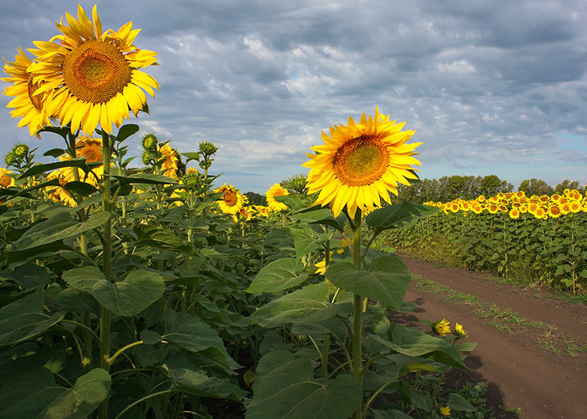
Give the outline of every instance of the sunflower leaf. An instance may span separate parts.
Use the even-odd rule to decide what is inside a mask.
[[[268,293],[276,293],[295,286],[305,281],[309,277],[304,271],[304,266],[302,262],[293,258],[284,258],[272,262],[262,268],[246,291],[253,294]]]
[[[416,204],[405,201],[401,203],[383,207],[369,214],[366,218],[366,223],[380,232],[392,228],[397,228],[408,227],[420,219],[428,217],[433,215],[440,210],[434,207],[424,205]]]

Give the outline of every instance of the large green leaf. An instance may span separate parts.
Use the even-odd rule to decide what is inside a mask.
[[[311,224],[318,224],[330,226],[343,233],[344,233],[344,226],[346,218],[344,214],[336,218],[333,217],[332,213],[329,209],[321,208],[319,206],[311,208],[306,211],[303,210],[297,213],[292,216],[292,220],[299,220]]]
[[[305,256],[312,252],[316,251],[322,247],[322,239],[315,231],[308,227],[297,231],[294,235],[294,244],[296,252],[296,258],[301,260]]]
[[[116,315],[125,316],[130,316],[138,314],[160,298],[164,294],[165,286],[163,280],[157,273],[144,271],[133,271],[122,281],[113,283],[107,280],[99,269],[94,267],[86,267],[69,270],[63,274],[63,279],[73,288],[89,293],[105,307]]]
[[[409,272],[399,257],[395,255],[377,257],[373,262],[369,271],[358,270],[354,265],[348,262],[340,262],[330,265],[326,272],[326,278],[332,282],[336,286],[359,295],[381,302],[391,309],[396,310],[400,310],[405,295],[411,278]]]
[[[271,396],[258,401],[254,399],[247,409],[246,419],[335,419],[347,418],[360,406],[362,392],[361,385],[354,377],[347,375],[340,375],[333,380],[327,381],[316,381],[312,380],[297,383],[290,385],[285,388],[275,392]],[[273,377],[269,376],[264,379],[270,383]]]
[[[175,388],[189,394],[199,396],[219,398],[229,398],[233,400],[238,400],[248,393],[236,385],[231,383],[227,380],[216,377],[209,377],[202,371],[197,371],[187,368],[169,368],[169,373]]]
[[[212,328],[201,320],[185,312],[176,312],[172,310],[167,310],[164,315],[165,319],[166,333],[161,336],[162,340],[191,352],[195,352],[214,360],[226,366],[234,369],[240,367],[228,354],[222,340]]]
[[[247,290],[247,292],[257,294],[265,292],[272,293],[278,292],[298,285],[306,280],[308,276],[304,271],[304,266],[302,262],[293,258],[284,258],[272,262],[261,269]]]
[[[91,215],[86,221],[80,222],[72,220],[70,215],[62,212],[52,217],[41,223],[37,224],[24,233],[20,239],[15,244],[15,250],[20,251],[44,245],[71,238],[77,237],[83,233],[96,228],[104,224],[110,217],[110,212],[100,211]]]
[[[458,345],[454,346],[445,340],[431,336],[417,329],[413,329],[399,325],[394,327],[390,340],[380,338],[379,336],[371,335],[366,339],[372,339],[381,345],[397,353],[409,356],[418,357],[425,357],[438,362],[467,369],[459,352]]]
[[[429,206],[411,203],[403,200],[403,203],[386,206],[371,213],[366,218],[366,223],[377,230],[382,231],[392,228],[399,228],[408,226],[420,219],[428,217],[438,212],[438,208]]]
[[[0,346],[10,345],[16,343],[38,336],[57,323],[63,318],[65,313],[61,312],[50,315],[43,312],[44,298],[44,293],[34,293],[30,295],[13,302],[5,306],[0,309]]]
[[[346,305],[330,305],[328,301],[329,287],[327,283],[323,282],[322,283],[309,285],[301,289],[281,297],[263,306],[250,316],[251,320],[256,322],[263,327],[274,327],[281,326],[292,323],[297,323],[308,324],[314,322],[326,320],[346,310]]]
[[[477,409],[473,406],[464,398],[460,395],[456,393],[450,393],[448,403],[451,409],[452,410],[456,411],[475,412]]]
[[[270,352],[263,356],[260,360],[255,373],[255,379],[253,383],[254,394],[255,400],[262,400],[271,396],[276,392],[289,386],[298,383],[312,380],[314,368],[310,359],[306,358],[297,358],[293,353],[282,350]]]
[[[45,164],[38,164],[29,169],[17,179],[22,179],[42,173],[52,170],[67,167],[76,167],[81,168],[84,172],[88,173],[90,169],[86,164],[85,157],[79,157],[74,159]]]
[[[33,370],[17,376],[0,388],[0,419],[84,419],[89,415],[107,398],[110,391],[111,383],[110,375],[105,370],[98,368],[78,378],[76,382],[72,388],[67,388],[56,385],[53,374],[48,370],[42,368]]]
[[[139,126],[135,124],[127,124],[125,125],[124,125],[120,128],[116,137],[116,140],[121,143],[122,142],[140,130]]]

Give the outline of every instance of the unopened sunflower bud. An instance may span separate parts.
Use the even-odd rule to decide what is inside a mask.
[[[22,159],[27,155],[29,151],[29,147],[25,144],[21,143],[17,144],[13,147],[12,152],[17,158]]]
[[[18,158],[16,156],[12,151],[5,156],[5,160],[6,166],[10,166],[14,164]]]
[[[158,140],[154,133],[150,133],[146,134],[143,138],[142,143],[143,148],[148,151],[156,151],[158,142]]]
[[[145,150],[142,156],[142,160],[143,164],[148,165],[152,164],[153,156],[150,151],[146,150]]]
[[[214,154],[218,151],[218,147],[216,147],[213,143],[206,141],[204,141],[199,144],[199,149],[201,153],[209,156]]]

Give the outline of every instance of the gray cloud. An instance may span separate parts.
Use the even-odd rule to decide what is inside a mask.
[[[299,172],[311,146],[320,142],[320,131],[364,112],[373,114],[375,106],[417,132],[412,141],[421,141],[422,176],[433,177],[449,174],[495,174],[517,185],[524,178],[538,177],[554,184],[567,177],[586,182],[587,130],[584,113],[587,102],[587,4],[581,1],[528,0],[515,2],[425,1],[398,2],[324,1],[276,2],[256,1],[196,2],[187,0],[130,2],[101,1],[99,11],[103,26],[116,29],[130,19],[142,31],[135,42],[139,47],[159,52],[159,66],[146,70],[160,82],[162,88],[150,102],[151,115],[140,116],[141,133],[152,131],[184,151],[194,150],[200,140],[209,139],[221,146],[214,169],[225,174],[222,180],[245,190],[263,192],[272,184]],[[77,3],[69,0],[58,3],[36,0],[7,6],[0,18],[2,55],[11,60],[18,47],[57,34],[53,24],[67,11],[75,16]],[[0,116],[1,154],[13,144],[28,137],[27,129],[18,129],[6,110]],[[45,137],[37,145],[44,150],[57,146],[58,138]],[[130,141],[135,154],[140,152],[138,138]],[[2,97],[0,104],[5,105],[10,98]],[[572,150],[564,138],[572,138]],[[93,4],[82,2],[87,11]]]

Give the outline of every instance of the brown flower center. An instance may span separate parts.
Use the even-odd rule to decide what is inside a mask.
[[[346,142],[336,153],[334,167],[335,172],[339,180],[343,183],[349,186],[359,186],[368,185],[380,179],[387,169],[390,161],[390,153],[377,136],[372,136],[364,135]]]
[[[237,197],[236,193],[230,190],[225,190],[224,193],[223,199],[226,205],[231,206],[232,206],[236,205],[237,201]]]
[[[63,63],[63,77],[66,85],[75,97],[88,103],[105,103],[114,97],[130,83],[133,71],[128,62],[120,51],[115,45],[97,40],[91,40],[83,43],[71,51]]]

